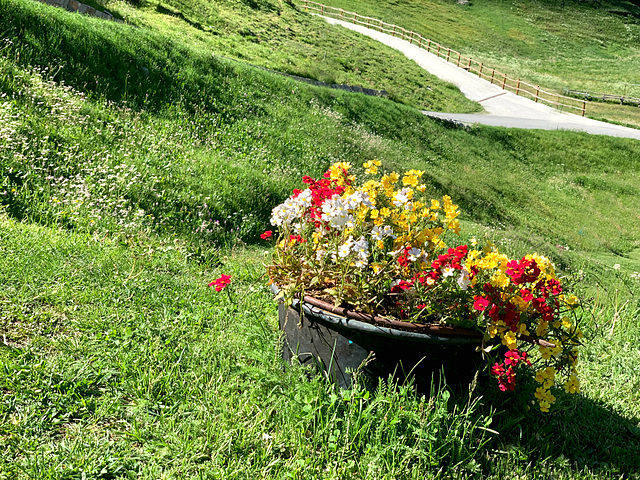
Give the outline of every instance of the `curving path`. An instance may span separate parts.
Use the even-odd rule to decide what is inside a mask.
[[[423,111],[424,114],[432,117],[449,120],[469,125],[476,124],[516,128],[530,129],[582,131],[592,134],[630,138],[640,140],[640,130],[602,122],[560,111],[550,107],[516,95],[470,73],[406,41],[378,31],[329,17],[321,17],[329,23],[342,26],[368,36],[400,51],[430,73],[457,86],[466,97],[481,104],[488,114],[455,114]]]

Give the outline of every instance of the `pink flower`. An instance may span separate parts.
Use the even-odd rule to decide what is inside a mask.
[[[209,284],[210,287],[215,287],[216,291],[218,292],[222,291],[225,287],[231,283],[231,276],[229,275],[222,274],[221,277],[220,277]]]
[[[271,237],[273,233],[271,230],[267,230],[262,234],[260,235],[261,239],[265,240]]]
[[[474,299],[474,309],[478,311],[484,311],[487,307],[489,305],[489,301],[485,298],[480,296],[475,296]]]

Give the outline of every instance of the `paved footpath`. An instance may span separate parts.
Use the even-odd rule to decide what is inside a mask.
[[[423,111],[424,115],[450,120],[469,125],[480,124],[513,128],[555,130],[568,130],[581,131],[593,134],[640,139],[640,130],[602,122],[557,110],[548,106],[516,95],[470,73],[402,39],[358,25],[327,17],[321,17],[331,24],[340,25],[368,36],[400,51],[430,73],[457,86],[466,97],[481,104],[487,112],[486,114],[455,114]]]

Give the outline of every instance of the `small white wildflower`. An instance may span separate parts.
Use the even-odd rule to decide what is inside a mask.
[[[465,266],[461,271],[461,273],[457,281],[459,287],[464,291],[466,291],[471,282],[470,275],[469,277],[469,272]]]
[[[415,247],[413,247],[406,253],[409,253],[407,257],[409,261],[414,262],[415,262],[419,259],[422,254],[422,250]]]
[[[410,200],[409,195],[410,188],[403,188],[402,190],[398,191],[394,197],[393,204],[397,207],[399,207],[405,205]]]
[[[445,266],[441,268],[441,272],[444,278],[449,277],[454,276],[455,270],[453,267],[449,266]]]
[[[621,266],[620,264],[614,264],[613,267],[613,269],[618,270],[620,270]]]
[[[338,249],[338,256],[342,258],[348,256],[351,252],[352,247],[354,243],[353,238],[351,235]]]
[[[397,236],[393,234],[393,228],[387,225],[379,226],[381,225],[377,225],[373,227],[371,234],[375,240],[382,240],[387,237],[390,237],[396,240]]]

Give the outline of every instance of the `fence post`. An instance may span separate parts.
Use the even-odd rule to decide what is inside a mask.
[[[438,58],[439,56],[441,46],[438,42],[437,54]]]
[[[491,83],[492,84],[493,84],[495,72],[495,69],[492,69]]]
[[[324,15],[324,4],[322,4],[321,7],[321,15]]]
[[[430,53],[430,51],[431,39],[428,39],[427,51]]]
[[[411,31],[410,44],[412,44],[413,40],[414,33],[415,32]]]
[[[357,23],[356,22],[356,15],[358,14],[354,13],[353,18],[353,24]]]
[[[481,61],[479,69],[479,77],[482,78],[482,69],[483,65]]]
[[[518,79],[517,83],[516,90],[515,94],[517,95],[519,94],[520,84],[520,79]]]
[[[448,63],[450,59],[450,48],[448,48],[447,56],[446,60],[447,60]]]
[[[505,89],[506,81],[507,78],[506,74],[503,74],[503,78],[502,87],[503,91]]]
[[[394,25],[393,24],[392,36],[396,37],[395,36],[395,30],[396,26]]]
[[[423,36],[419,35],[419,48],[422,48],[422,37]]]
[[[379,20],[380,25],[379,26],[379,30],[381,33],[383,29],[382,26],[383,23],[382,20]]]
[[[460,65],[460,55],[461,57],[460,53],[458,53],[457,64],[456,66],[459,67]]]
[[[471,59],[470,56],[468,60],[467,71],[470,72]]]
[[[367,18],[367,28],[371,28],[370,25],[370,18]]]
[[[535,98],[535,102],[537,103],[538,102],[538,98],[539,94],[540,86],[537,86]]]
[[[586,101],[584,100],[583,99],[582,115],[584,118],[586,111]]]
[[[308,12],[308,0],[304,0],[304,4],[305,12],[309,13]]]

